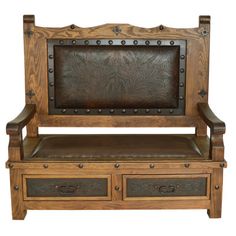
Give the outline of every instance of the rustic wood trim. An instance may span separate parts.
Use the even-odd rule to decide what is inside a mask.
[[[216,161],[220,161],[224,160],[224,148],[223,135],[217,135],[211,134],[210,145],[210,155],[212,159],[212,160]]]
[[[207,103],[199,103],[198,105],[198,109],[201,117],[206,124],[210,127],[210,151],[209,149],[210,157],[215,161],[222,161],[224,158],[224,150],[223,135],[225,132],[225,123],[218,118],[212,111]]]
[[[85,115],[81,116],[77,116],[67,115],[68,116],[60,115],[39,115],[40,122],[39,125],[41,127],[96,127],[194,127],[198,124],[204,122],[197,116],[193,116],[195,117],[189,116],[118,116],[120,115],[114,116],[89,116]]]
[[[25,217],[27,212],[26,208],[24,204],[23,197],[23,188],[21,170],[17,169],[16,169],[12,170],[10,170],[11,195],[12,213],[12,218],[15,220],[23,220]]]
[[[89,170],[113,170],[117,171],[130,170],[141,170],[156,171],[162,169],[183,169],[188,170],[199,169],[222,168],[222,164],[224,168],[227,167],[226,161],[217,162],[211,161],[193,161],[189,160],[177,161],[165,161],[163,160],[158,162],[151,162],[147,163],[143,162],[119,162],[119,167],[117,170],[115,167],[116,162],[110,162],[112,163],[104,162],[87,162],[81,163],[83,164],[83,169],[80,169],[80,171]],[[81,162],[25,162],[27,161],[21,162],[14,162],[10,161],[12,162],[7,162],[7,166],[11,165],[13,169],[15,168],[45,170],[45,165],[47,165],[46,171],[59,169],[66,170],[66,169],[73,170],[78,170],[78,166]],[[150,170],[150,164],[154,164],[154,168]],[[190,164],[187,166],[186,168],[186,164]]]
[[[168,200],[164,201],[161,200],[157,201],[103,201],[99,201],[99,203],[96,201],[26,201],[25,206],[30,210],[60,210],[64,209],[69,210],[104,210],[127,209],[205,209],[209,208],[210,204],[210,200],[187,200],[189,201],[183,200]]]
[[[211,177],[211,197],[210,208],[208,208],[208,211],[207,211],[210,218],[221,218],[222,206],[222,200],[223,182],[223,169],[214,169],[212,174]]]
[[[73,200],[88,200],[86,201],[95,200],[99,201],[104,200],[111,200],[111,175],[62,175],[46,174],[44,175],[36,174],[34,175],[23,175],[23,192],[24,200],[28,201],[29,200],[50,200],[57,201],[62,200],[66,201]],[[108,195],[107,196],[97,197],[28,197],[27,194],[27,186],[26,181],[27,177],[28,179],[37,178],[46,178],[44,179],[56,178],[60,179],[61,178],[72,178],[76,179],[87,178],[95,179],[102,178],[106,178],[107,180],[107,191]]]
[[[35,94],[34,98],[37,108],[37,114],[35,117],[35,124],[41,126],[48,127],[52,126],[79,127],[165,127],[196,127],[202,122],[199,118],[196,103],[207,101],[206,96],[203,98],[198,95],[199,90],[208,88],[208,58],[209,46],[207,37],[203,37],[201,33],[202,28],[181,29],[177,29],[164,26],[165,27],[144,28],[133,26],[126,24],[107,24],[99,26],[87,28],[81,28],[74,25],[60,28],[49,28],[34,26],[34,39],[35,45],[34,50],[35,72],[35,78],[32,90]],[[67,39],[69,38],[88,39],[102,39],[106,38],[115,39],[160,39],[167,40],[171,38],[178,40],[187,40],[186,75],[187,80],[186,85],[186,97],[185,116],[175,117],[162,116],[138,117],[121,117],[108,116],[102,117],[80,116],[48,115],[48,93],[47,89],[48,85],[47,80],[47,39]],[[114,33],[114,27],[118,27],[121,31],[118,35]],[[37,133],[36,130],[32,133],[33,136]]]
[[[24,108],[20,114],[13,120],[7,123],[6,130],[7,134],[10,135],[19,135],[21,132],[23,128],[23,127],[27,125],[33,117],[36,111],[36,107],[35,104],[26,104]]]
[[[37,95],[35,90],[36,80],[37,75],[36,74],[35,69],[36,65],[35,56],[35,16],[33,15],[24,15],[23,18],[24,41],[25,69],[25,100],[26,104],[37,104],[36,101],[36,97]],[[30,123],[28,123],[26,128],[27,130],[27,135],[31,137],[36,137],[38,133],[38,125],[37,118],[36,118],[38,114],[36,114],[33,118]]]
[[[171,175],[167,174],[169,175],[123,175],[123,200],[134,201],[140,201],[147,200],[151,201],[158,200],[191,200],[196,199],[200,200],[209,199],[210,189],[210,176],[209,174],[193,175],[194,174],[184,175]],[[127,197],[127,179],[132,178],[137,178],[135,179],[143,178],[141,179],[145,178],[149,179],[150,178],[162,179],[175,178],[199,178],[199,177],[203,178],[202,177],[207,179],[207,185],[206,196],[185,196],[161,197]]]
[[[226,133],[225,132],[225,123],[218,118],[213,112],[210,107],[209,104],[205,103],[198,103],[198,110],[201,117],[206,124],[210,127],[212,135],[213,134],[218,134],[218,135]]]
[[[112,177],[112,201],[118,201],[122,200],[122,195],[123,187],[122,180],[122,176],[121,174],[117,174],[113,172]]]
[[[9,122],[8,123],[6,127],[6,131],[9,136],[9,144],[8,148],[9,158],[10,161],[18,161],[23,160],[24,154],[23,148],[22,131],[23,127],[28,124],[36,112],[34,104],[26,104],[24,108],[20,114],[13,120]]]

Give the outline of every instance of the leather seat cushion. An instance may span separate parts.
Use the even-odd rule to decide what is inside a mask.
[[[206,148],[206,137],[197,137],[193,135],[125,135],[54,135],[42,136],[31,154],[31,158],[61,160],[67,159],[104,160],[114,159],[117,160],[124,158],[127,160],[131,160],[135,158],[195,158],[204,157]]]

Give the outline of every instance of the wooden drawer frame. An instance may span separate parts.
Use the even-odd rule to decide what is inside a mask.
[[[23,199],[27,201],[28,200],[51,200],[55,201],[62,200],[67,200],[65,201],[74,200],[111,200],[111,175],[53,175],[55,174],[43,175],[38,174],[36,175],[23,175]],[[94,179],[106,178],[107,180],[107,196],[94,196],[70,197],[71,196],[65,197],[56,197],[58,196],[52,197],[28,197],[27,194],[27,179],[38,179],[36,178],[45,179],[71,179],[81,179],[85,178]]]
[[[193,199],[200,200],[206,200],[210,199],[210,174],[197,174],[177,175],[173,174],[163,175],[153,174],[149,174],[147,175],[123,175],[123,200],[129,200],[127,201],[133,200],[137,201],[148,200],[195,200]],[[198,178],[206,178],[207,180],[206,195],[204,196],[171,196],[145,197],[127,197],[127,179],[140,179],[138,178],[143,179],[152,179],[156,178],[157,179],[171,179],[175,178],[176,179],[180,178],[182,179],[187,178],[185,179]]]

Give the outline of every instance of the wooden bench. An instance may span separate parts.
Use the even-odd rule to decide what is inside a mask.
[[[223,134],[225,133],[225,124],[216,117],[208,106],[208,85],[210,22],[210,16],[199,16],[199,27],[188,29],[176,29],[163,26],[147,29],[124,24],[110,24],[89,28],[81,28],[75,25],[59,28],[48,28],[35,26],[34,16],[26,15],[24,19],[25,71],[25,94],[26,104],[21,114],[15,119],[7,124],[7,133],[10,137],[9,148],[9,159],[7,163],[10,173],[13,219],[24,219],[27,210],[58,209],[207,209],[209,217],[216,218],[221,217],[223,170],[226,165],[224,158]],[[38,134],[38,127],[195,127],[195,134],[169,134],[75,135]],[[22,139],[22,128],[27,127],[27,136]],[[210,129],[210,137],[207,136],[207,125]]]

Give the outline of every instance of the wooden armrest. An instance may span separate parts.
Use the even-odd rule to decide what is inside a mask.
[[[212,135],[213,134],[224,134],[225,132],[225,123],[218,118],[212,111],[207,103],[198,103],[198,109],[200,116],[206,124],[210,127]]]
[[[26,104],[24,108],[20,114],[13,120],[8,123],[7,122],[6,130],[7,134],[12,135],[16,135],[20,134],[20,133],[24,127],[24,126],[28,124],[29,122],[33,117],[36,111],[36,105],[34,104]]]

